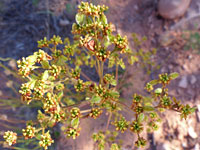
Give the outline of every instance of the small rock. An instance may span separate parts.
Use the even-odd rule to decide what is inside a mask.
[[[188,129],[188,132],[189,136],[193,138],[194,139],[198,137],[197,133],[195,132],[193,127],[190,126]]]
[[[187,77],[185,76],[183,76],[178,85],[179,87],[183,88],[187,88],[188,84]]]
[[[66,26],[70,24],[69,20],[65,19],[65,20],[60,19],[59,24],[62,26]]]
[[[197,80],[195,76],[193,75],[192,74],[190,81],[191,84],[195,84]]]
[[[152,30],[154,28],[154,24],[151,24],[150,27]]]
[[[156,149],[161,150],[166,150],[170,149],[170,145],[167,143],[160,143],[162,144],[157,144]]]
[[[136,11],[139,10],[138,5],[135,5],[133,6]]]
[[[200,147],[198,143],[197,143],[194,148],[193,150],[200,150]]]
[[[121,35],[123,35],[123,31],[119,28],[117,28],[117,32]]]
[[[13,81],[9,80],[11,81],[7,81],[6,84],[6,86],[11,88],[12,86],[13,88]]]
[[[158,144],[156,147],[157,150],[180,150],[181,149],[181,145],[179,141],[175,140],[174,139],[171,143],[166,141],[167,142],[161,143],[163,144]]]
[[[188,147],[187,142],[188,141],[183,140],[185,141],[181,141],[183,142],[181,143],[184,148],[187,148]]]
[[[200,113],[200,104],[199,105],[198,103],[197,108]]]
[[[8,76],[12,74],[13,73],[9,70],[4,70],[4,73]]]
[[[11,59],[8,64],[12,69],[16,69],[16,67],[17,65],[15,60],[13,59]]]
[[[164,143],[162,149],[165,150],[169,150],[170,148],[170,147],[169,143]]]
[[[184,70],[189,71],[190,69],[187,64],[184,64],[183,67]]]
[[[197,108],[198,112],[196,113],[197,117],[197,121],[200,122],[200,104],[196,106],[198,107]]]
[[[171,71],[173,69],[173,65],[169,64],[171,65],[168,66]]]
[[[189,55],[188,58],[189,59],[191,60],[193,58],[192,55]]]
[[[200,122],[200,112],[197,112],[196,115],[197,122]]]
[[[162,68],[161,68],[160,72],[161,70],[161,74],[162,73],[168,72],[167,71],[165,67],[164,67]]]
[[[165,47],[165,50],[168,51],[169,49],[169,47]]]
[[[184,15],[188,8],[191,1],[192,0],[160,0],[158,4],[158,11],[160,15],[166,19],[175,19]]]
[[[2,114],[1,116],[0,114],[0,118],[3,120],[7,120],[8,118],[6,114]]]
[[[193,89],[189,88],[187,91],[187,93],[188,95],[193,97],[194,95],[195,97],[195,91]]]

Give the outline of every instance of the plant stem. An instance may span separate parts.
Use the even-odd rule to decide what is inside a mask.
[[[110,121],[112,117],[112,112],[110,112],[109,115],[107,122],[106,129],[105,131],[109,129],[108,128],[110,123]]]
[[[117,85],[118,83],[118,65],[116,61],[116,76],[115,74]]]
[[[12,58],[7,57],[9,58],[4,58],[0,57],[0,61],[8,61],[12,59]]]
[[[69,108],[69,109],[73,107],[79,106],[79,108],[85,106],[89,104],[89,101],[81,101],[77,103],[72,105],[66,106],[62,106],[62,108]]]
[[[94,36],[95,34],[94,39],[96,47],[96,51],[99,51],[98,35],[96,34],[98,34],[97,31],[98,30],[96,24],[95,24],[94,31],[95,29],[95,33]],[[97,67],[100,80],[100,82],[101,84],[103,80],[102,75],[103,74],[102,70],[103,70],[100,65],[100,63],[97,57],[96,58],[97,63],[98,69]],[[95,17],[92,17],[93,22],[95,23],[96,22],[95,19]]]
[[[120,89],[123,84],[123,82],[128,72],[128,69],[126,69],[124,74],[123,75],[119,84],[117,84],[116,89]]]
[[[112,101],[124,106],[125,107],[129,109],[135,113],[136,112],[127,105],[126,104],[119,101],[116,101],[112,99],[109,99]]]
[[[104,66],[104,62],[102,60],[101,65],[101,79],[102,79],[101,83],[103,83],[103,74]]]
[[[81,75],[88,80],[93,82],[95,82],[91,80],[85,73],[81,72]]]
[[[42,134],[44,135],[45,132],[45,128],[42,128]]]
[[[21,77],[16,73],[1,63],[0,62],[0,67],[4,68],[6,70],[10,71],[11,75],[12,73],[14,77],[15,76],[17,79],[21,79]]]
[[[82,110],[81,113],[86,113],[91,111],[91,109],[85,109],[87,110]]]
[[[97,65],[96,64],[96,60],[94,65],[97,73],[98,73]]]
[[[102,76],[100,63],[98,59],[97,58],[98,71],[99,76],[100,80],[100,83],[102,83]]]

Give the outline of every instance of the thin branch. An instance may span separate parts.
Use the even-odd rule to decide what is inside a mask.
[[[89,81],[95,82],[89,78],[85,73],[81,72],[81,75]]]
[[[46,0],[45,3],[46,7],[47,19],[47,39],[51,38],[50,37],[50,30],[49,26],[50,18],[50,14],[48,13],[50,9],[49,8],[49,0]]]
[[[117,74],[115,76],[117,84],[118,82],[118,64],[116,62],[116,70],[115,74]]]
[[[108,130],[108,129],[110,122],[110,121],[112,117],[112,112],[110,112],[109,115],[106,126],[106,130],[104,131]]]
[[[127,105],[126,104],[119,101],[116,101],[112,99],[109,99],[112,101],[124,106],[125,107],[129,109],[134,112],[136,112],[132,109]]]
[[[91,109],[87,109],[85,110],[81,110],[80,112],[82,113],[86,113],[91,112]]]
[[[116,89],[119,89],[122,85],[125,78],[128,72],[128,69],[126,69],[125,72],[122,77],[120,82],[116,87]]]

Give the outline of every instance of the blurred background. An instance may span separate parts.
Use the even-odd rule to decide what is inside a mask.
[[[126,82],[132,85],[122,89],[122,96],[129,100],[133,93],[137,93],[147,95],[144,90],[145,83],[156,78],[159,73],[169,73],[176,72],[180,73],[180,77],[174,81],[169,87],[169,95],[174,96],[181,100],[184,104],[188,104],[199,107],[195,113],[186,120],[180,120],[179,114],[169,111],[162,115],[163,120],[158,131],[151,133],[144,133],[150,142],[148,150],[200,150],[200,60],[200,0],[100,0],[87,0],[95,4],[104,4],[110,7],[106,14],[109,21],[116,25],[117,32],[128,37],[131,49],[136,50],[136,45],[134,45],[134,40],[133,33],[136,33],[141,39],[144,35],[148,39],[141,47],[146,52],[150,51],[154,48],[157,48],[157,53],[150,56],[152,63],[136,64],[128,69],[128,77]],[[25,127],[25,120],[36,119],[37,109],[37,105],[33,105],[27,106],[22,104],[18,92],[20,85],[24,81],[17,75],[16,60],[29,55],[38,50],[36,42],[46,36],[49,40],[53,35],[58,35],[63,38],[68,37],[72,40],[71,27],[74,22],[78,4],[80,4],[81,0],[0,0],[0,128],[1,140],[4,131],[9,130],[14,130],[20,132],[21,128]],[[82,129],[80,137],[76,140],[66,139],[64,135],[59,132],[59,125],[53,129],[53,137],[57,142],[49,149],[62,150],[95,150],[95,144],[91,138],[92,133],[97,131],[105,126],[107,117],[106,114],[98,120],[93,121],[88,119],[84,120],[81,124]],[[128,132],[124,135],[119,135],[118,139],[122,146],[122,150],[134,150],[134,143],[135,139],[134,135]],[[28,149],[39,149],[37,141],[29,140],[25,143],[18,143],[19,150]],[[0,150],[9,149],[4,147],[2,141],[0,146]],[[132,118],[131,114],[126,114],[128,118]],[[119,138],[124,140],[122,143]]]

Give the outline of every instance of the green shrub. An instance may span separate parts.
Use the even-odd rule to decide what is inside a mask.
[[[118,76],[119,68],[124,69],[128,63],[132,65],[139,60],[137,55],[129,47],[127,37],[112,33],[115,29],[114,25],[108,22],[104,13],[108,8],[105,6],[95,6],[86,2],[82,2],[76,15],[76,21],[71,28],[74,35],[74,39],[72,43],[67,38],[63,40],[58,36],[54,36],[49,41],[46,37],[42,40],[38,42],[39,51],[17,62],[18,66],[18,73],[28,81],[23,83],[19,92],[24,103],[29,104],[35,101],[41,103],[42,108],[38,108],[37,121],[28,122],[26,128],[22,130],[23,137],[18,137],[16,133],[9,131],[5,132],[4,137],[7,144],[11,146],[16,143],[19,138],[26,139],[35,138],[39,140],[39,145],[46,150],[54,141],[51,137],[49,129],[53,127],[58,123],[64,123],[66,126],[62,128],[67,137],[72,137],[74,140],[79,135],[81,130],[80,125],[81,120],[88,117],[96,119],[105,111],[110,114],[107,123],[107,128],[110,123],[115,127],[116,131],[112,132],[108,131],[101,131],[93,135],[94,141],[98,143],[98,149],[104,150],[106,141],[113,143],[110,146],[111,150],[119,150],[121,146],[114,142],[118,132],[124,133],[128,129],[138,136],[135,146],[140,147],[146,146],[147,140],[140,136],[146,126],[149,131],[158,129],[159,116],[157,112],[163,109],[175,110],[181,114],[181,118],[185,118],[195,110],[188,105],[184,106],[175,98],[171,98],[168,94],[167,85],[174,79],[178,77],[178,73],[166,74],[161,74],[158,79],[148,82],[145,88],[149,93],[148,97],[136,94],[133,95],[132,104],[129,106],[119,100],[120,96],[119,90],[121,81]],[[135,120],[131,122],[127,120],[121,113],[125,109],[132,112]],[[87,72],[81,66],[87,66],[96,70],[97,75],[95,81],[89,78],[91,68]],[[82,110],[78,106],[84,103],[89,104],[90,109]],[[105,73],[105,68],[116,68],[112,73]],[[43,48],[50,49],[51,55],[44,51]],[[160,87],[153,90],[156,84]]]

